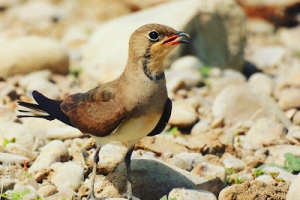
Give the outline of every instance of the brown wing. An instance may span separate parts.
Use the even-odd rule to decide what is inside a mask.
[[[116,97],[114,87],[109,87],[104,85],[91,90],[86,93],[82,93],[70,95],[65,99],[61,105],[62,110],[70,119],[72,125],[80,130],[84,133],[89,133],[96,136],[105,136],[110,134],[121,125],[124,120],[128,117],[129,113],[126,109],[121,100]]]

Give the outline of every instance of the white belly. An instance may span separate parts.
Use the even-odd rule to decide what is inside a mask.
[[[95,141],[96,140],[99,145],[104,145],[110,142],[115,141],[119,141],[124,143],[130,148],[138,141],[149,134],[155,127],[157,124],[161,116],[157,114],[155,116],[154,114],[151,116],[136,118],[134,118],[128,121],[123,124],[113,133],[107,136],[103,137],[94,137]]]

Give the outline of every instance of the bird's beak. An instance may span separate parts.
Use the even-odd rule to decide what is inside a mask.
[[[168,37],[164,40],[162,44],[167,44],[176,45],[182,43],[188,43],[188,41],[186,40],[174,40],[181,36],[187,37],[190,38],[189,34],[179,31],[177,32],[173,35]]]

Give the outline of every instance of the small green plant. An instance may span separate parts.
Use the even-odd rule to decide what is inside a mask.
[[[285,153],[284,155],[285,159],[283,169],[284,169],[289,172],[294,174],[298,174],[300,171],[300,157],[296,157],[291,153]]]
[[[226,182],[227,182],[228,185],[240,184],[244,182],[245,181],[236,174],[234,174],[228,177]]]
[[[211,66],[205,66],[205,65],[201,67],[200,70],[201,73],[204,79],[207,79],[209,76],[210,72],[213,67]]]
[[[163,133],[175,135],[180,135],[180,132],[177,126],[175,126],[173,127],[168,131]]]
[[[29,188],[28,190],[20,191],[21,192],[16,192],[8,191],[2,194],[1,193],[1,197],[5,198],[9,200],[22,200],[24,196],[30,193],[30,192]]]
[[[260,176],[265,174],[263,170],[261,169],[263,168],[258,168],[254,169],[254,170],[252,174],[252,177],[255,178],[259,177]]]
[[[6,147],[7,144],[11,143],[15,143],[16,141],[16,139],[15,138],[9,139],[11,140],[4,138],[4,140],[2,142],[2,146],[5,147]]]
[[[78,78],[80,73],[82,73],[83,70],[82,67],[75,68],[75,67],[71,69],[69,73],[70,75],[77,79]]]
[[[232,167],[228,168],[225,168],[226,174],[229,175],[236,173],[237,172],[233,169],[232,168]]]

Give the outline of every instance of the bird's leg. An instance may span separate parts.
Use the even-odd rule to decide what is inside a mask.
[[[98,146],[95,152],[94,157],[93,169],[91,175],[92,173],[91,178],[91,189],[87,198],[89,200],[94,200],[96,199],[94,195],[94,186],[96,174],[97,163],[99,162],[99,152],[101,148],[102,147]]]
[[[126,192],[125,194],[128,199],[131,200],[133,199],[132,190],[131,173],[131,169],[130,165],[131,161],[131,157],[134,147],[132,147],[126,154],[125,158],[126,174]]]

